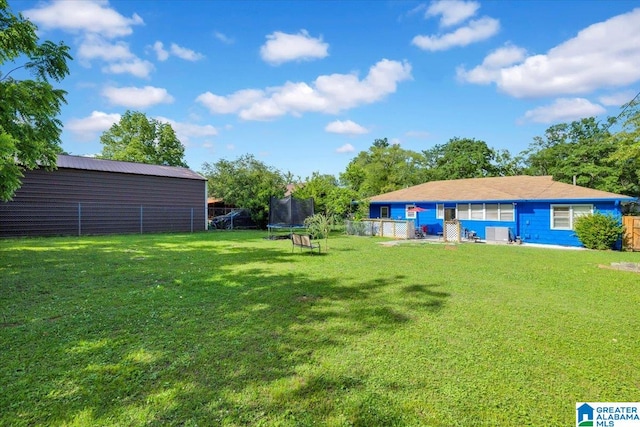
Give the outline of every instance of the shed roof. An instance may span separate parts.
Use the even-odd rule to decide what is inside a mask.
[[[478,178],[437,181],[433,181],[372,197],[370,202],[408,202],[431,201],[512,201],[539,200],[634,200],[632,197],[554,181],[551,176],[521,176]]]
[[[199,180],[207,180],[203,176],[187,168],[170,166],[156,165],[130,162],[118,161],[60,154],[57,159],[57,168],[87,170],[130,174],[158,176]]]

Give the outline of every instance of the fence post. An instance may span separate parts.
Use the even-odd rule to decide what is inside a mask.
[[[81,215],[82,215],[81,210],[81,204],[79,201],[78,206],[78,236],[81,236]]]
[[[140,208],[140,234],[143,234],[143,205],[141,205]]]

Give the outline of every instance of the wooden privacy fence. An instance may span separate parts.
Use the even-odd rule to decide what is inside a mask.
[[[624,247],[625,249],[635,251],[640,250],[640,216],[624,216],[622,217],[624,228],[625,226]]]

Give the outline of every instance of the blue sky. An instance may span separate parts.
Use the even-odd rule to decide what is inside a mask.
[[[69,94],[61,115],[63,149],[75,155],[92,155],[102,150],[99,138],[128,108],[171,123],[185,147],[185,160],[193,170],[200,171],[203,164],[250,154],[268,165],[303,178],[315,171],[338,175],[359,152],[368,149],[377,137],[419,152],[457,136],[482,139],[491,147],[518,154],[552,124],[592,116],[603,118],[620,113],[620,106],[631,100],[640,89],[640,2],[636,1],[333,1],[208,1],[89,0],[9,1],[11,8],[37,23],[41,38],[71,45],[71,73],[61,85]]]

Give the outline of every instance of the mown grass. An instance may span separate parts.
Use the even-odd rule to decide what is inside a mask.
[[[637,273],[597,268],[601,264],[640,260],[632,253],[557,250],[509,246],[409,244],[387,247],[370,238],[331,236],[329,252],[320,256],[291,251],[290,242],[265,240],[262,232],[224,232],[183,235],[156,235],[0,240],[0,350],[0,425],[84,425],[373,426],[569,425],[575,422],[576,401],[637,401],[640,394],[640,287]]]

